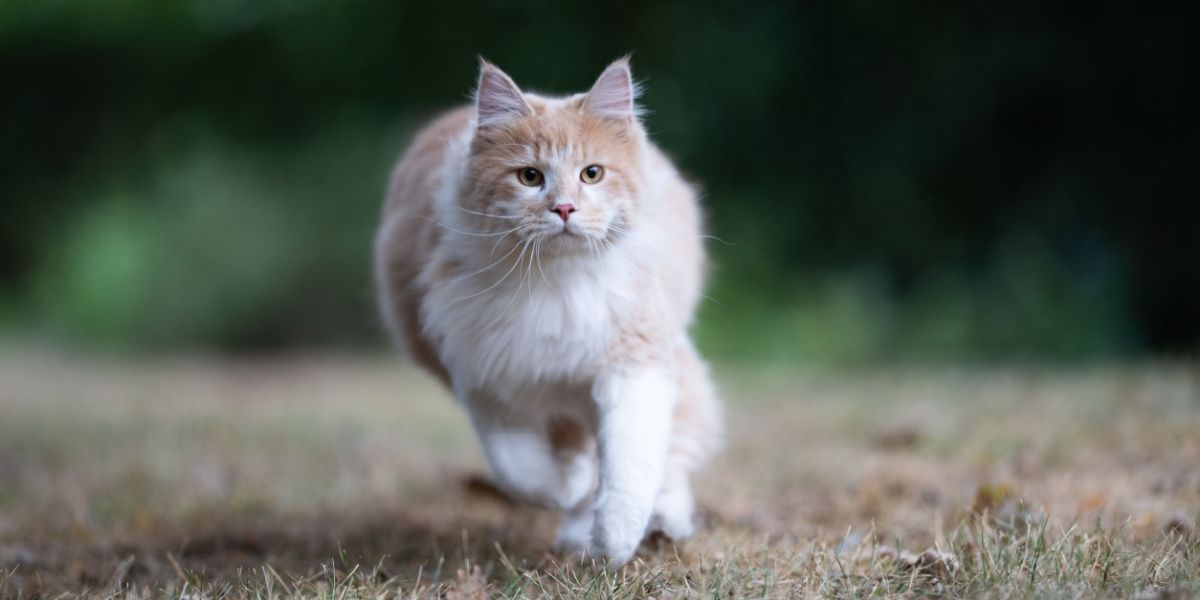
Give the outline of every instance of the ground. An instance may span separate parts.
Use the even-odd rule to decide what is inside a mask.
[[[491,488],[464,416],[432,379],[389,358],[340,356],[257,359],[83,358],[9,351],[0,355],[0,596],[249,597],[545,596],[568,597],[1094,596],[1189,597],[1200,593],[1200,369],[1193,363],[1061,368],[860,368],[844,371],[718,366],[729,422],[726,450],[698,479],[701,533],[679,546],[657,539],[619,572],[550,555],[554,515],[513,505]]]

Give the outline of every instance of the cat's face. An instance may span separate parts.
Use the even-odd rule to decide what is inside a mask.
[[[478,123],[470,149],[461,208],[462,221],[504,245],[534,243],[542,253],[591,252],[620,237],[628,228],[640,198],[643,132],[634,112],[635,90],[627,63],[622,59],[606,69],[590,92],[556,100],[523,94],[508,76],[490,64],[483,64],[476,102]]]

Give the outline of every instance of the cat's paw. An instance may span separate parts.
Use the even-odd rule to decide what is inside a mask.
[[[657,531],[663,534],[674,542],[680,542],[691,537],[695,531],[693,514],[694,510],[694,502],[689,489],[683,488],[664,492],[656,500],[654,512],[647,534],[651,534]]]
[[[629,544],[627,540],[623,540],[621,543],[611,544],[594,543],[589,551],[589,555],[602,557],[607,567],[611,569],[618,569],[630,561],[634,556],[637,549],[640,545],[640,539],[637,543]]]
[[[691,518],[678,515],[664,515],[656,517],[647,531],[647,539],[657,534],[664,536],[671,542],[678,543],[688,539],[694,535],[695,528]]]
[[[592,534],[594,519],[591,509],[565,513],[558,529],[554,546],[554,552],[561,556],[572,557],[581,559],[586,557],[592,549]]]
[[[592,554],[602,557],[607,560],[609,568],[618,568],[632,559],[642,540],[645,528],[632,523],[609,523],[607,527],[597,527],[594,533],[591,548]]]

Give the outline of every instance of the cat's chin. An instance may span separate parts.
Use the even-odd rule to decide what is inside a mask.
[[[541,237],[541,250],[544,254],[548,252],[562,255],[569,254],[587,254],[593,246],[599,246],[599,243],[584,233],[564,228],[560,231],[546,234]]]

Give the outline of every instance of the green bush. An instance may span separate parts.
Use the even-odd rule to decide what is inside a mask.
[[[384,172],[403,138],[393,129],[375,129],[356,125],[328,131],[300,147],[243,147],[216,140],[189,140],[153,161],[148,173],[133,180],[110,183],[57,235],[58,243],[39,272],[37,313],[71,339],[87,339],[130,348],[188,344],[218,347],[249,346],[319,339],[325,343],[360,341],[372,324],[369,284],[369,251],[384,183],[374,174]]]

